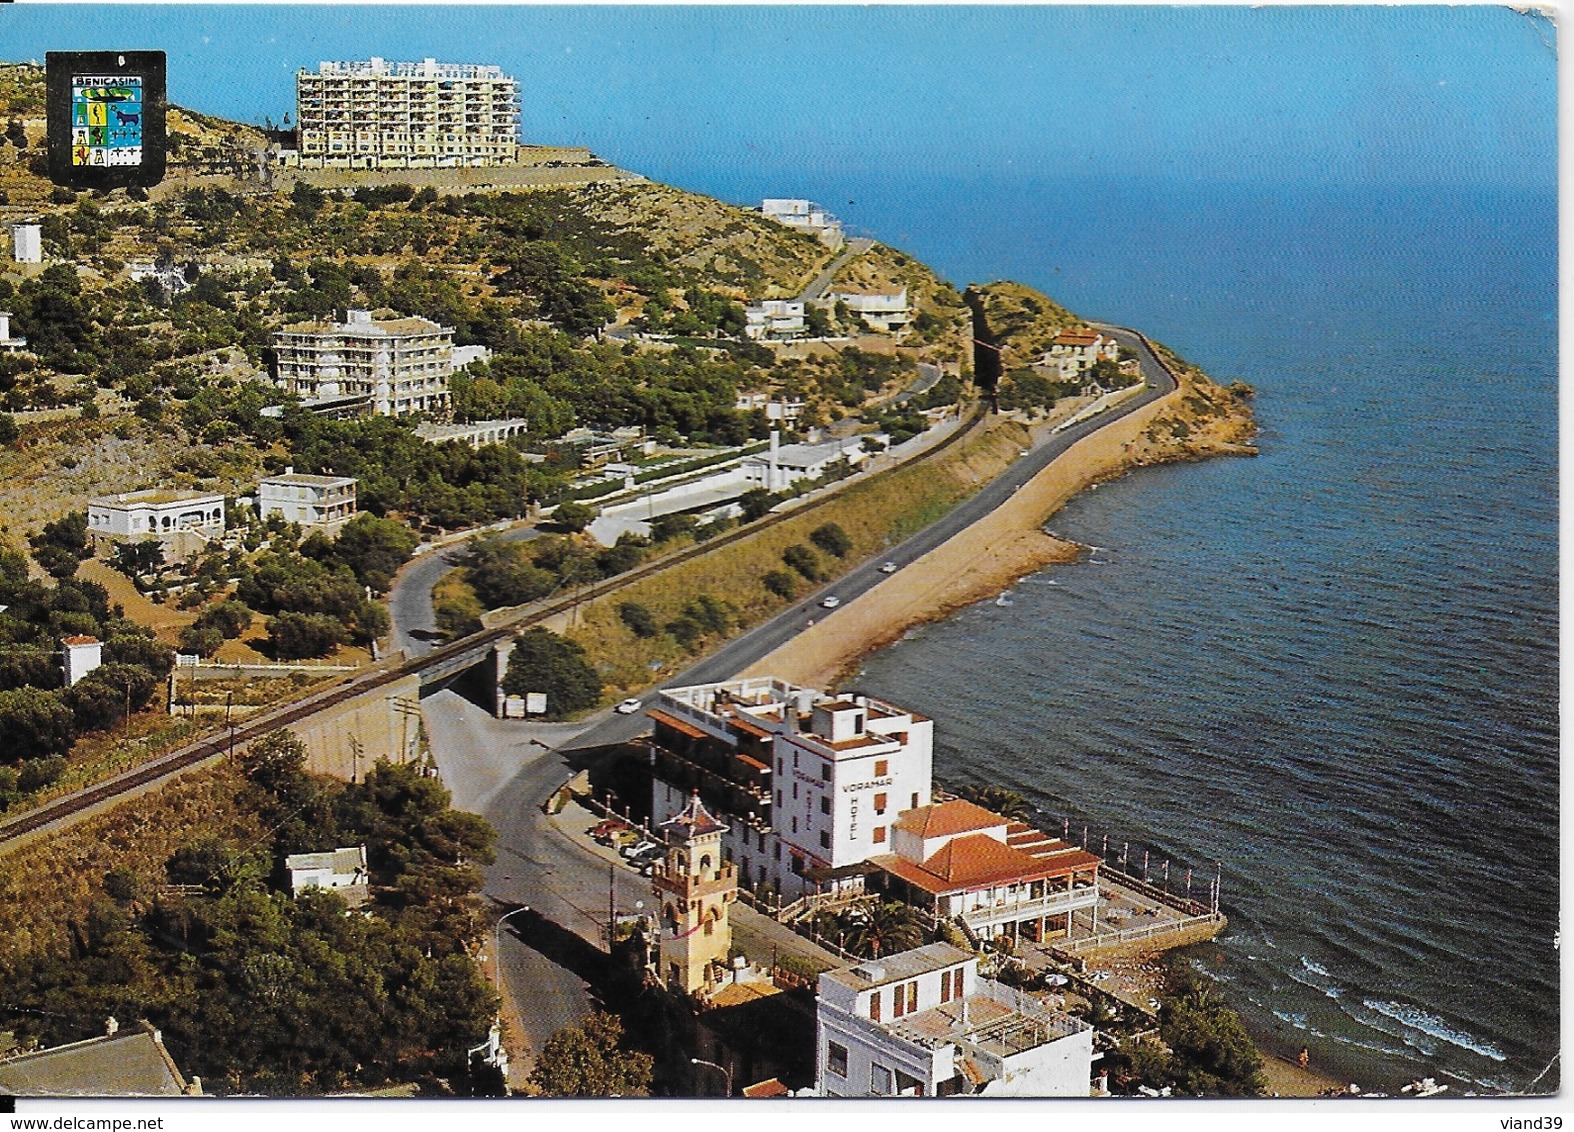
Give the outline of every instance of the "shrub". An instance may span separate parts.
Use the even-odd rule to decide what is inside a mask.
[[[783,550],[782,559],[786,564],[810,582],[820,581],[822,575],[818,557],[813,550],[800,544],[793,544]]]
[[[793,598],[797,590],[797,584],[791,574],[780,570],[770,570],[761,576],[761,582],[767,590],[779,597],[785,599]]]
[[[216,627],[203,627],[195,623],[182,628],[178,637],[178,648],[182,654],[194,654],[204,658],[213,656],[225,640],[223,633]]]
[[[836,523],[827,523],[813,530],[809,536],[810,540],[824,552],[838,558],[844,557],[853,547],[853,542],[849,535]]]
[[[645,606],[632,602],[622,602],[617,609],[619,618],[634,635],[642,639],[649,639],[658,635],[660,631],[654,617]]]

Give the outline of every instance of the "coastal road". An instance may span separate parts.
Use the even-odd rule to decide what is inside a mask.
[[[524,905],[531,910],[511,916],[500,933],[500,969],[532,1050],[539,1051],[552,1033],[581,1019],[592,1009],[588,986],[595,961],[583,940],[594,939],[611,903],[626,911],[651,898],[649,882],[627,867],[609,866],[563,833],[542,811],[543,803],[575,772],[574,752],[630,739],[644,731],[644,716],[604,712],[579,725],[539,725],[497,720],[451,691],[428,696],[421,705],[432,749],[457,805],[484,814],[498,830],[497,862],[487,870],[484,893],[492,900],[494,918]],[[1116,338],[1139,352],[1150,388],[1114,410],[1042,441],[1003,475],[943,519],[728,644],[663,685],[678,686],[725,680],[788,641],[813,617],[836,616],[817,603],[832,590],[848,603],[886,577],[878,569],[883,560],[903,565],[941,544],[987,513],[1081,437],[1174,389],[1174,381],[1139,337],[1120,330]],[[784,944],[771,933],[786,931],[738,909],[759,937],[748,940],[758,950]]]
[[[1050,435],[1025,453],[1011,468],[938,521],[858,567],[840,579],[812,593],[773,618],[733,640],[708,657],[658,686],[662,688],[717,682],[728,679],[790,641],[812,619],[834,618],[838,611],[824,610],[819,603],[833,593],[844,607],[888,577],[879,570],[884,561],[894,562],[899,569],[941,545],[993,510],[1080,439],[1175,390],[1177,384],[1140,335],[1123,328],[1101,326],[1138,355],[1146,388],[1125,402],[1075,426]],[[644,730],[642,714],[625,716],[612,715],[586,730],[573,741],[576,750],[630,740]]]

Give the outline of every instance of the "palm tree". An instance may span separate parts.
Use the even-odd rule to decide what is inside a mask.
[[[1032,820],[1034,812],[1032,805],[1019,793],[999,786],[987,785],[962,784],[955,789],[959,797],[1013,820],[1028,822]]]
[[[908,905],[892,902],[871,905],[849,924],[848,946],[860,956],[875,958],[904,951],[919,946],[923,940],[923,929],[915,910]]]

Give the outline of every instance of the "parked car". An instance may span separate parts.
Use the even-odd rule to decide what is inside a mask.
[[[664,854],[663,846],[652,845],[635,853],[629,858],[631,864],[639,865],[646,862],[660,859]]]
[[[898,568],[897,563],[888,560],[879,567],[879,572],[889,575],[895,573]]]
[[[629,715],[634,714],[640,711],[643,705],[641,699],[637,697],[631,697],[623,700],[616,706],[615,711],[619,714]]]
[[[841,604],[839,596],[831,595],[823,599],[819,604],[826,609],[835,609]]]
[[[641,839],[624,846],[619,851],[620,855],[626,859],[632,860],[638,854],[648,849],[657,847],[655,842],[645,839]]]

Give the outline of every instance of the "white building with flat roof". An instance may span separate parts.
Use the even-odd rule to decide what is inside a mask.
[[[162,489],[149,489],[90,499],[87,506],[89,533],[96,545],[105,540],[137,540],[156,538],[169,545],[186,533],[210,539],[225,531],[225,498],[224,494]]]
[[[978,976],[976,955],[949,944],[938,943],[820,974],[817,1001],[817,1092],[834,1097],[925,1096],[1037,1097],[1087,1097],[1092,1093],[1093,1030],[1087,1023],[1047,1007],[1033,996]]]
[[[844,304],[851,313],[860,317],[874,329],[898,335],[907,329],[912,320],[907,289],[903,287],[895,291],[833,290],[824,295],[822,302],[827,305]]]
[[[775,299],[752,303],[745,307],[746,322],[745,333],[750,340],[788,340],[803,336],[806,330],[805,303],[800,300]]]
[[[735,819],[723,842],[744,886],[774,885],[787,899],[825,887],[863,883],[863,862],[890,849],[892,828],[900,811],[927,805],[931,797],[933,725],[929,719],[859,693],[834,696],[771,678],[755,678],[662,691],[646,711],[654,726],[653,812],[657,823],[680,811],[696,789],[713,812]]]
[[[260,479],[257,491],[257,511],[260,520],[266,520],[271,514],[279,514],[288,522],[297,523],[304,527],[334,532],[355,515],[357,480],[351,477],[294,473],[293,467],[287,467],[284,474]]]
[[[314,322],[296,324],[273,334],[277,365],[277,385],[309,402],[345,397],[365,397],[373,413],[392,417],[421,412],[445,413],[450,405],[449,379],[452,373],[453,330],[421,317],[373,317],[372,311],[349,309],[344,323]]]
[[[11,312],[0,311],[0,352],[15,353],[26,349],[27,341],[25,337],[16,337],[12,335],[10,325]]]
[[[811,233],[827,245],[837,249],[842,245],[844,237],[841,221],[821,206],[807,199],[783,198],[769,198],[762,201],[761,211],[763,215],[784,225]]]
[[[73,635],[62,639],[63,672],[67,686],[71,686],[102,665],[102,642],[97,638],[86,635]]]
[[[42,263],[42,248],[41,225],[36,222],[23,222],[10,225],[13,247],[13,261],[20,263]]]
[[[419,62],[392,62],[375,57],[365,61],[321,62],[316,73],[302,69],[297,75],[297,117],[300,166],[311,168],[397,169],[513,165],[518,157],[520,101],[517,81],[493,65],[439,63],[430,57]]]
[[[773,492],[782,490],[799,480],[820,478],[841,460],[852,466],[862,463],[869,455],[860,437],[843,438],[816,444],[802,443],[781,445],[777,435],[773,430],[770,449],[744,458],[739,465],[748,482]]]
[[[369,894],[369,875],[365,846],[353,846],[326,851],[289,855],[284,863],[290,877],[292,895],[298,896],[309,888],[318,888],[339,891],[353,902]]]

